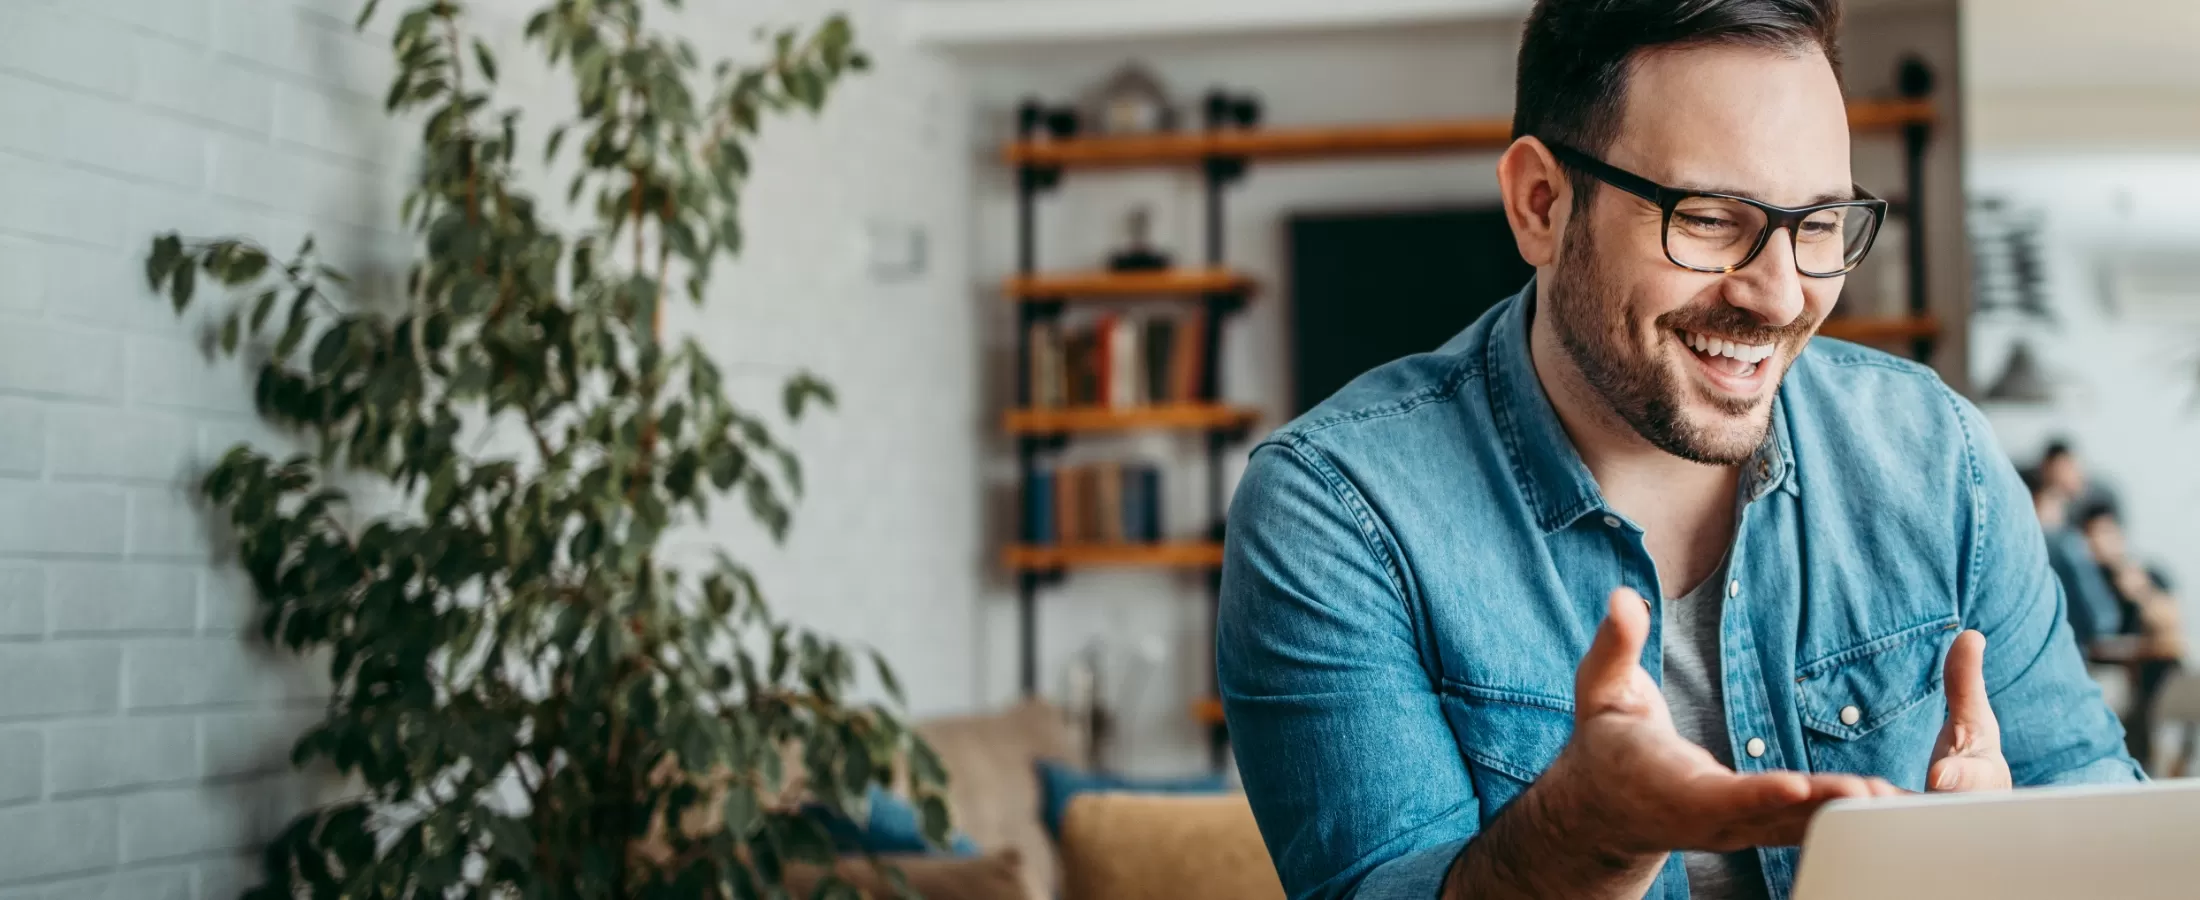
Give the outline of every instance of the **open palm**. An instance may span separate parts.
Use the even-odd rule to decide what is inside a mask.
[[[1849,775],[1771,771],[1740,774],[1678,733],[1663,695],[1639,661],[1649,628],[1648,604],[1634,591],[1622,587],[1610,596],[1607,616],[1576,673],[1576,733],[1553,768],[1570,770],[1563,780],[1599,795],[1576,798],[1615,834],[1628,835],[1635,845],[1617,849],[1650,854],[1680,849],[1723,851],[1766,845],[1798,844],[1811,813],[1832,799],[1900,793],[1886,781]]]

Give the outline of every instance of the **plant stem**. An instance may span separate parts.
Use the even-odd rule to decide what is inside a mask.
[[[476,148],[465,105],[466,101],[463,76],[463,42],[457,26],[455,8],[446,6],[442,9],[449,48],[453,103],[458,111],[460,138],[467,151],[467,168],[464,201],[469,224],[478,224],[480,219],[478,199],[478,162],[476,156]],[[476,258],[477,270],[483,261]]]

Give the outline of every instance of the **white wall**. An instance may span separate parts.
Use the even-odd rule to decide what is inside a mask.
[[[1983,149],[2057,148],[2080,152],[2114,149],[2200,149],[2200,69],[2193,56],[2200,51],[2200,6],[2183,0],[2100,0],[2080,5],[2061,0],[1965,0],[1962,21],[1970,138]]]
[[[0,12],[0,898],[233,898],[257,868],[250,851],[320,787],[287,771],[289,741],[317,712],[318,679],[256,646],[246,591],[221,565],[189,484],[212,456],[238,437],[260,437],[241,368],[202,360],[192,332],[142,289],[142,252],[156,230],[251,234],[283,248],[311,229],[353,270],[387,271],[407,258],[393,225],[415,128],[384,123],[379,111],[389,69],[382,39],[352,36],[353,0],[14,0]],[[756,22],[813,21],[835,6],[850,8],[879,69],[836,95],[824,119],[771,124],[746,204],[748,257],[723,277],[707,313],[679,312],[675,327],[699,329],[743,389],[764,396],[791,364],[807,365],[836,382],[845,405],[795,433],[812,485],[788,549],[751,551],[780,610],[840,635],[878,645],[897,661],[919,714],[970,708],[981,676],[971,653],[978,590],[976,341],[961,238],[970,163],[953,74],[894,39],[890,0],[702,5],[688,31],[709,57],[740,50]],[[865,276],[858,238],[867,222],[931,236],[931,268],[918,278],[883,285]],[[516,22],[535,2],[494,0],[511,101],[562,108],[565,94],[520,62]],[[753,546],[734,513],[715,537]]]
[[[987,409],[1007,406],[1012,385],[1014,319],[995,286],[1016,267],[1015,196],[1011,171],[994,161],[998,143],[1013,135],[1013,109],[1026,94],[1060,103],[1076,97],[1129,57],[1147,62],[1183,103],[1194,101],[1213,85],[1253,91],[1263,99],[1268,124],[1321,124],[1510,115],[1519,20],[1499,17],[1485,22],[1219,38],[1053,43],[1021,49],[990,48],[961,55],[980,126],[977,151],[990,159],[978,172],[971,242],[973,291],[986,305]],[[1369,162],[1253,165],[1246,179],[1227,192],[1227,260],[1259,279],[1266,289],[1229,327],[1222,349],[1226,398],[1262,409],[1261,431],[1282,425],[1291,409],[1285,222],[1294,213],[1329,210],[1395,209],[1495,202],[1494,153]],[[1127,703],[1124,766],[1138,770],[1183,770],[1203,765],[1203,736],[1186,714],[1187,701],[1207,691],[1212,638],[1205,586],[1197,575],[1125,571],[1074,573],[1059,586],[1042,589],[1039,607],[1042,678],[1055,691],[1070,655],[1097,637],[1128,657],[1130,648],[1158,640],[1169,653],[1160,673]],[[1180,172],[1072,172],[1040,202],[1038,256],[1041,269],[1096,268],[1119,240],[1123,212],[1139,202],[1154,205],[1158,243],[1185,261],[1201,260],[1200,179],[1190,168]],[[1950,5],[1935,2],[1900,5],[1852,17],[1846,47],[1852,95],[1891,97],[1895,61],[1908,51],[1922,54],[1941,69],[1941,102],[1955,106],[1955,28]],[[1159,436],[1130,441],[1078,440],[1070,454],[1163,458],[1167,523],[1177,536],[1198,536],[1206,526],[1203,452],[1196,438]],[[1935,309],[1958,318],[1967,298],[1968,264],[1962,261],[1958,132],[1941,128],[1929,160],[1933,246],[1954,254],[1933,271]],[[1014,583],[989,569],[986,638],[990,699],[1013,695],[1016,645]],[[995,438],[987,471],[989,547],[1014,535],[1016,464],[1012,442]],[[1901,193],[1899,143],[1889,137],[1859,141],[1855,161],[1860,180],[1887,196]],[[1855,276],[1847,303],[1876,311],[1885,301],[1873,296],[1875,269]],[[1960,379],[1964,337],[1958,333],[1939,358]],[[1230,450],[1225,485],[1234,486],[1245,445]],[[1429,335],[1430,348],[1450,336]]]

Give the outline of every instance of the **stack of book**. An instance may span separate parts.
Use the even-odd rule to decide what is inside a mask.
[[[1109,462],[1042,470],[1031,479],[1025,499],[1026,535],[1029,543],[1042,546],[1099,544],[1154,543],[1161,541],[1160,472],[1154,465]]]
[[[1079,325],[1065,326],[1053,321],[1034,323],[1030,334],[1031,406],[1035,408],[1088,407],[1119,407],[1196,402],[1203,395],[1206,348],[1204,316],[1131,315],[1110,313]]]

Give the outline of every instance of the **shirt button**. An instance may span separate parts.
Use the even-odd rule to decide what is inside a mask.
[[[1753,738],[1749,739],[1745,746],[1745,751],[1750,758],[1759,758],[1763,756],[1767,749],[1765,741],[1761,738]]]
[[[1855,725],[1861,719],[1861,711],[1857,706],[1851,705],[1843,708],[1840,712],[1840,721],[1845,725]]]
[[[1741,591],[1741,586],[1739,580],[1731,580],[1728,589],[1728,593],[1730,597],[1737,597]]]
[[[1611,528],[1620,528],[1622,524],[1621,520],[1614,516],[1606,515],[1603,519],[1604,524]]]

